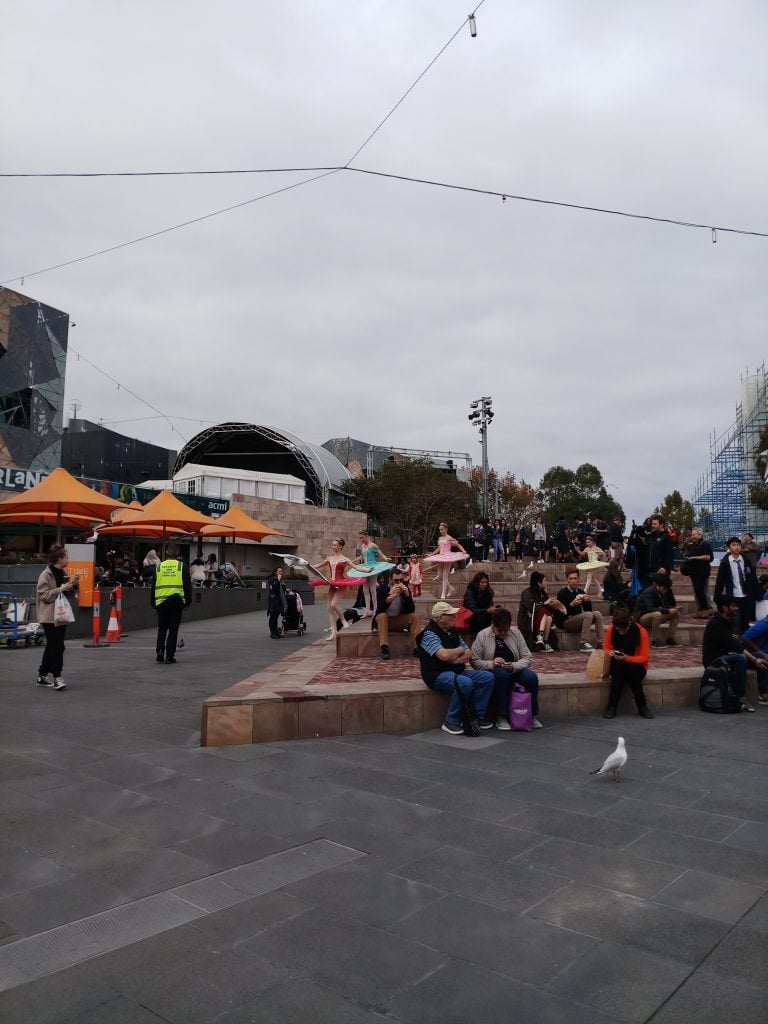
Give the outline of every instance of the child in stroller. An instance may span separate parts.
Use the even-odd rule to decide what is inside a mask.
[[[286,606],[282,618],[282,634],[294,631],[301,637],[307,630],[303,615],[303,604],[300,595],[296,592],[286,587],[285,595],[286,599]]]

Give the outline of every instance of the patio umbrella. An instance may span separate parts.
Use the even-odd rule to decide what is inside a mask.
[[[169,534],[179,532],[199,535],[203,527],[215,524],[215,520],[196,511],[183,503],[169,491],[162,491],[141,510],[135,510],[137,514],[127,514],[125,509],[122,514],[127,524],[138,536],[140,527],[154,527],[160,530],[159,538],[164,542]],[[119,525],[113,523],[110,527],[103,528],[115,532],[113,527]]]
[[[0,515],[8,515],[20,513],[52,513],[56,516],[57,534],[57,543],[61,541],[61,518],[66,515],[85,516],[91,519],[106,520],[115,509],[126,508],[123,503],[91,489],[78,481],[65,470],[58,467],[47,477],[34,487],[11,497],[0,503]]]
[[[287,537],[289,535],[270,527],[246,514],[243,510],[236,508],[230,508],[226,513],[214,520],[213,525],[204,527],[199,531],[203,537],[220,537],[260,542],[265,536]]]
[[[95,524],[94,516],[83,516],[43,512],[30,513],[18,512],[0,515],[0,532],[12,534],[14,526],[32,526],[39,527],[39,539],[38,550],[42,555],[44,547],[44,536],[43,532],[45,526],[57,526],[59,533],[58,539],[61,540],[61,531],[91,532]]]

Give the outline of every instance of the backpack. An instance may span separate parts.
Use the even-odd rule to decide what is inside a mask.
[[[717,659],[706,668],[701,680],[698,704],[701,711],[718,714],[732,714],[741,712],[741,700],[733,693],[731,671],[728,665]]]

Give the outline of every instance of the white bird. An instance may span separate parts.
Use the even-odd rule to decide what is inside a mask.
[[[601,767],[591,772],[590,774],[605,774],[609,772],[613,772],[613,781],[616,783],[620,782],[619,774],[621,769],[627,763],[628,757],[623,736],[619,737],[617,747],[606,759]]]
[[[519,579],[525,579],[527,574],[526,571],[524,571],[516,578]]]

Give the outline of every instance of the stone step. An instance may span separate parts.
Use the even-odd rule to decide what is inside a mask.
[[[519,595],[507,595],[497,592],[494,587],[494,599],[501,605],[509,609],[515,622],[519,604]],[[414,599],[416,609],[422,619],[429,619],[432,607],[438,598],[431,596],[423,596]],[[682,615],[691,614],[697,609],[692,596],[687,597],[676,593],[677,605],[681,610]],[[592,610],[600,611],[605,618],[609,618],[609,602],[603,599],[591,598]],[[450,598],[451,603],[456,607],[460,605],[460,599]]]
[[[378,635],[371,630],[369,620],[364,620],[342,630],[336,641],[337,656],[344,658],[379,658],[380,654]],[[405,632],[390,632],[388,644],[392,658],[404,658],[413,656],[413,645],[409,634]],[[700,646],[704,628],[704,623],[684,621],[679,628],[677,637],[679,644],[689,646]],[[571,633],[559,629],[558,634],[561,651],[573,651],[578,650],[581,640],[580,634]],[[661,627],[661,638],[666,638],[668,631],[666,624]],[[590,642],[597,645],[592,631]]]

